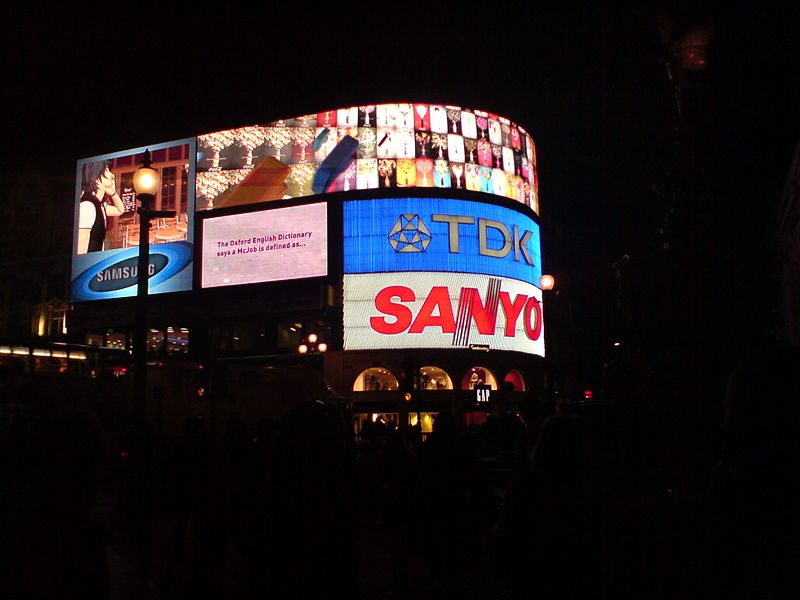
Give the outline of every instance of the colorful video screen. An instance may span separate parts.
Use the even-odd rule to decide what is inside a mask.
[[[539,212],[535,145],[530,135],[520,126],[503,117],[484,111],[445,105],[400,103],[349,107],[270,123],[198,135],[197,191],[197,210],[227,207],[330,192],[387,188],[431,187],[468,190],[498,195],[516,200]]]
[[[80,160],[77,165],[73,240],[72,289],[71,297],[73,301],[114,298],[135,295],[137,282],[136,276],[140,226],[133,180],[134,172],[142,165],[145,149],[150,151],[151,165],[160,175],[160,186],[152,208],[161,211],[174,211],[174,216],[156,218],[151,221],[149,235],[151,260],[149,281],[150,293],[191,290],[192,228],[194,208],[194,139],[159,144]]]

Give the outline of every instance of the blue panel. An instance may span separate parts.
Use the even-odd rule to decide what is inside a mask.
[[[386,198],[344,202],[344,273],[367,273],[409,271],[440,271],[499,275],[537,284],[541,273],[541,256],[539,227],[530,217],[513,209],[486,203],[445,198]],[[481,248],[480,231],[485,232],[485,242]]]
[[[71,301],[81,301],[135,296],[137,292],[137,275],[138,247],[127,248],[74,256],[73,267],[77,270],[84,269],[72,280]],[[149,252],[150,264],[154,272],[149,278],[149,293],[153,294],[191,289],[192,261],[192,244],[186,241],[151,245]]]

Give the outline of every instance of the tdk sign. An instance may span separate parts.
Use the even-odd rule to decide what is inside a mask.
[[[508,277],[535,283],[541,275],[539,226],[527,215],[512,209],[487,203],[445,198],[386,198],[344,202],[344,273],[366,273],[412,271],[437,271],[488,274]]]

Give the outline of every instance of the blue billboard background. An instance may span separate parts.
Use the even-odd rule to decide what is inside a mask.
[[[440,271],[484,274],[510,277],[537,285],[542,272],[539,226],[528,216],[513,209],[482,202],[445,198],[390,198],[348,201],[344,203],[344,273],[367,273],[413,271]],[[486,239],[485,247],[491,252],[506,254],[501,257],[480,253],[480,220],[484,220]],[[472,218],[473,223],[454,224],[454,217]],[[433,215],[447,215],[451,222],[433,220]],[[458,252],[451,252],[452,238],[457,238]],[[492,222],[503,223],[508,235],[498,228]]]
[[[103,252],[99,261],[95,253],[73,256],[73,267],[78,273],[73,279],[71,289],[71,301],[99,300],[133,296],[137,293],[136,265],[138,260],[138,246]],[[156,272],[149,277],[149,294],[189,290],[192,285],[192,242],[176,242],[151,246],[149,253],[150,263]],[[128,271],[121,271],[127,267]]]

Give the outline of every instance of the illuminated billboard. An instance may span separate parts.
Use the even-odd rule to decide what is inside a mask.
[[[467,348],[474,347],[522,352],[545,356],[541,289],[529,283],[510,278],[458,273],[403,273],[344,274],[344,350],[434,348]]]
[[[175,210],[175,217],[154,219],[151,224],[150,237],[149,290],[150,294],[189,290],[192,285],[192,228],[194,208],[194,168],[195,140],[187,139],[94,157],[78,161],[74,216],[71,300],[76,301],[117,298],[136,295],[138,267],[139,220],[136,210],[136,196],[133,186],[133,174],[141,164],[146,148],[151,152],[152,167],[160,172],[161,188],[155,199],[154,210]]]
[[[529,282],[538,282],[541,272],[540,227],[528,214],[506,207],[480,202],[446,198],[378,198],[344,202],[344,273],[360,273],[405,271],[438,271],[472,273],[509,277]]]
[[[204,288],[305,278],[327,275],[327,206],[325,202],[298,206],[208,218],[203,221],[201,284]]]
[[[478,191],[514,199],[530,207],[538,214],[538,184],[534,141],[524,129],[504,117],[483,111],[445,105],[400,103],[349,107],[270,123],[198,135],[197,194],[198,210],[227,207],[329,192],[372,189],[427,187]]]

